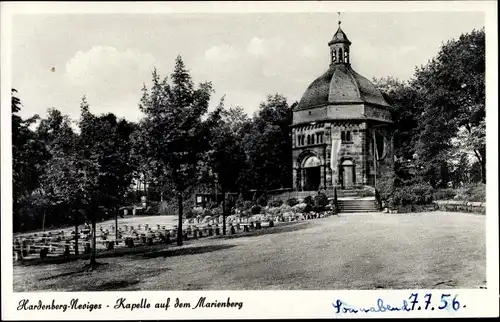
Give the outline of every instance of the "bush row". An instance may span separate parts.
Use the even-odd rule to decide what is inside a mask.
[[[396,209],[400,211],[405,211],[409,210],[414,211],[418,209],[429,209],[429,207],[417,207],[420,206],[431,205],[436,200],[458,200],[474,202],[475,201],[485,201],[485,184],[473,184],[457,189],[444,189],[436,190],[428,183],[420,181],[402,181],[393,176],[381,177],[377,185],[378,196],[384,208]]]

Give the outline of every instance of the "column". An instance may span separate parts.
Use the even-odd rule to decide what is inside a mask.
[[[369,153],[368,152],[368,147],[367,134],[366,123],[362,123],[360,127],[359,132],[361,143],[361,162],[360,166],[361,172],[360,183],[364,185],[368,184],[368,174],[367,163],[369,158],[368,157]]]
[[[292,174],[293,178],[292,177],[293,183],[293,187],[294,189],[298,189],[298,181],[299,175],[298,171],[300,171],[296,168],[293,168]]]
[[[325,128],[325,136],[326,150],[325,161],[326,181],[325,186],[331,188],[333,184],[332,181],[332,169],[330,168],[331,164],[331,148],[332,143],[331,139],[332,135],[331,130],[332,132],[332,128],[331,124],[327,124]]]

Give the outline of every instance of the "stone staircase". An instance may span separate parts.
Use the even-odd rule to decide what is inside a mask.
[[[375,198],[365,198],[361,199],[347,198],[345,199],[338,199],[339,212],[344,213],[370,212],[379,212]]]
[[[372,188],[366,187],[359,187],[347,190],[337,189],[337,199],[339,207],[339,211],[344,213],[367,212],[379,212]],[[290,198],[295,198],[302,202],[306,196],[313,196],[317,195],[317,191],[289,191],[272,196],[273,199],[281,199],[283,202]],[[333,190],[323,191],[331,201],[333,198]]]
[[[345,213],[368,212],[377,212],[379,211],[378,207],[373,190],[366,188],[365,189],[337,190],[337,199],[339,208],[339,212]]]

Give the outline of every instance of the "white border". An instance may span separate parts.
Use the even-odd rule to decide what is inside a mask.
[[[131,302],[147,296],[150,302],[160,301],[167,297],[196,302],[201,295],[221,301],[230,296],[233,301],[244,301],[242,310],[227,309],[181,310],[151,310],[117,311],[110,309],[64,313],[56,311],[30,312],[16,312],[17,304],[21,298],[48,301],[79,297],[81,302],[98,302],[112,306],[117,297],[125,296],[123,292],[69,293],[13,293],[11,246],[12,219],[8,214],[12,213],[11,192],[11,160],[10,137],[11,130],[10,113],[11,63],[10,39],[11,18],[12,14],[71,13],[230,13],[245,12],[377,12],[436,11],[481,11],[485,13],[485,23],[487,50],[487,136],[488,140],[487,161],[488,182],[487,187],[487,290],[442,290],[447,293],[457,293],[463,303],[468,302],[469,309],[461,311],[455,315],[451,312],[420,312],[383,314],[379,313],[357,315],[351,317],[373,317],[498,316],[499,275],[498,228],[498,175],[497,171],[498,157],[497,143],[498,131],[497,122],[498,114],[498,60],[497,1],[374,2],[193,2],[181,3],[123,2],[61,3],[17,2],[1,2],[1,157],[2,193],[1,197],[2,251],[2,319],[79,319],[132,319],[243,318],[294,318],[305,317],[328,318],[336,317],[331,305],[337,297],[361,305],[372,306],[378,297],[383,297],[387,303],[397,303],[408,296],[411,291],[265,291],[127,292],[126,296]],[[441,290],[429,290],[437,296]]]

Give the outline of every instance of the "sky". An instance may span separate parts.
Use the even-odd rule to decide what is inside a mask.
[[[338,13],[226,13],[221,14],[55,14],[15,15],[12,19],[12,86],[17,89],[23,104],[21,115],[25,117],[35,114],[45,116],[48,108],[56,108],[76,120],[79,116],[79,106],[82,96],[86,96],[92,112],[98,114],[111,112],[132,121],[138,121],[142,115],[138,108],[142,85],[151,83],[151,70],[156,66],[162,78],[171,74],[176,56],[181,55],[195,82],[211,81],[215,91],[210,103],[213,109],[224,94],[226,107],[239,105],[251,116],[269,94],[279,93],[287,97],[289,104],[299,100],[309,84],[328,69],[329,58],[328,42],[338,28]],[[470,31],[484,27],[484,13],[478,12],[353,13],[341,13],[342,28],[352,43],[350,56],[352,68],[369,79],[390,76],[405,80],[412,78],[416,66],[420,66],[436,55],[443,43]]]

